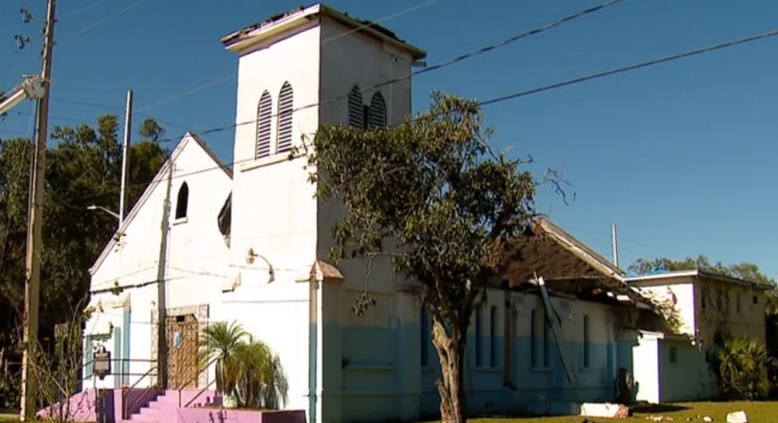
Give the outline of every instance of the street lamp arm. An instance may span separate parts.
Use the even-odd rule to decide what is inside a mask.
[[[119,214],[108,209],[102,206],[95,205],[91,205],[86,208],[89,210],[100,210],[105,212],[109,214],[117,219],[121,219],[120,218]]]

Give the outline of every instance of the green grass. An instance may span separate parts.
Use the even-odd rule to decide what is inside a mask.
[[[778,414],[778,401],[771,401],[767,402],[704,402],[686,403],[658,406],[636,410],[633,416],[626,419],[588,418],[589,421],[598,422],[652,422],[646,418],[652,416],[660,416],[672,417],[672,422],[703,422],[702,416],[712,416],[715,422],[726,422],[726,413],[742,410],[747,413],[749,423],[774,423]],[[486,418],[467,420],[476,423],[581,423],[584,418],[580,416],[565,416],[559,417],[507,418]]]
[[[638,409],[632,417],[624,419],[588,418],[592,422],[651,422],[645,418],[649,416],[663,416],[672,417],[672,422],[686,422],[688,417],[693,422],[703,422],[702,417],[707,415],[714,418],[714,423],[721,422],[726,422],[726,413],[734,411],[743,410],[747,413],[750,423],[774,423],[778,414],[778,401],[770,401],[768,402],[708,402],[682,403],[655,407],[644,409]],[[509,418],[485,418],[468,420],[474,423],[581,423],[584,418],[580,416],[565,416],[561,417]],[[18,414],[0,414],[0,423],[19,422]]]

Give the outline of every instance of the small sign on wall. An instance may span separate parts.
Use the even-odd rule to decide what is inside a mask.
[[[101,380],[107,375],[111,373],[111,353],[107,351],[95,351],[93,358],[93,370],[96,376],[98,376]]]

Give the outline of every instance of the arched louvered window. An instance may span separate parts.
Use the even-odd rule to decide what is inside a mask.
[[[266,90],[262,95],[259,102],[257,113],[257,132],[255,158],[266,157],[270,155],[271,133],[272,100],[270,95]]]
[[[176,206],[175,219],[179,219],[187,217],[188,200],[189,192],[188,185],[185,181],[181,186],[178,193]]]
[[[350,126],[360,128],[364,128],[365,119],[364,112],[364,108],[361,91],[355,84],[352,88],[348,96],[348,109],[349,117],[348,121]]]
[[[293,90],[291,85],[286,81],[282,87],[279,95],[278,108],[277,145],[277,152],[279,153],[291,151],[292,146],[292,126],[293,104]]]
[[[386,117],[386,105],[383,97],[380,92],[376,92],[373,96],[371,100],[370,107],[368,113],[368,125],[371,127],[379,127],[377,128],[385,127],[387,122]]]

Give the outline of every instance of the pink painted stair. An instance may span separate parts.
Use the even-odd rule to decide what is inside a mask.
[[[122,421],[119,423],[173,423],[177,421],[177,417],[179,404],[179,391],[175,390],[168,390],[161,394],[154,400],[150,401],[147,406],[143,407],[136,413],[131,415],[129,420]],[[214,391],[205,391],[188,407],[197,407],[212,404],[214,397]],[[197,389],[191,390],[182,390],[180,393],[180,401],[181,407],[185,405],[201,391]]]

